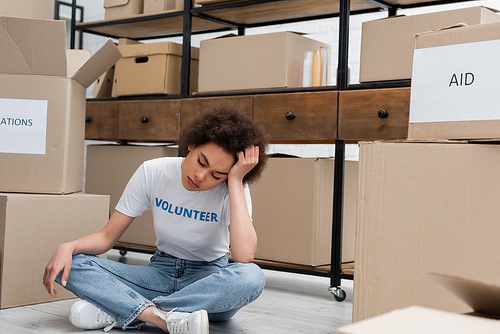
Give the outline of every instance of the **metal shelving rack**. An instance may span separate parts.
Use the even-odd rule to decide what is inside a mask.
[[[397,4],[398,0],[387,1],[379,0],[337,0],[317,1],[318,6],[322,7],[322,12],[309,15],[297,15],[264,21],[253,20],[252,22],[241,23],[225,18],[223,14],[236,8],[244,12],[252,8],[268,6],[280,2],[284,6],[302,6],[308,3],[315,3],[311,0],[245,0],[193,8],[191,0],[184,0],[184,11],[170,12],[148,15],[139,15],[122,19],[75,24],[76,0],[72,0],[73,14],[71,44],[74,48],[75,32],[79,31],[114,38],[124,37],[141,40],[183,36],[183,54],[181,74],[181,96],[163,96],[157,98],[175,98],[221,96],[231,95],[236,93],[189,95],[190,49],[192,35],[226,31],[237,30],[239,35],[244,35],[247,28],[339,17],[339,32],[337,86],[308,89],[298,89],[294,91],[329,90],[345,90],[410,87],[410,80],[365,84],[348,85],[349,22],[350,16],[387,10],[388,16],[396,15],[398,9],[403,9],[471,1],[473,0],[456,0],[426,1],[417,0],[401,1],[406,4]],[[346,140],[336,139],[335,144],[335,164],[332,232],[331,265],[330,270],[310,270],[302,268],[279,266],[267,263],[261,264],[262,268],[330,277],[330,291],[339,302],[347,297],[341,287],[341,279],[353,279],[353,275],[342,273],[342,235],[345,151]],[[126,31],[125,27],[142,27],[142,23],[149,22],[165,27],[166,33],[145,33],[138,35],[129,32],[121,34],[120,31]],[[115,247],[122,251],[131,250],[148,252],[152,251],[123,247]],[[258,92],[252,91],[251,94],[277,93],[275,92]],[[171,29],[182,25],[182,30]],[[338,11],[334,8],[338,3]],[[134,29],[144,31],[148,29]]]

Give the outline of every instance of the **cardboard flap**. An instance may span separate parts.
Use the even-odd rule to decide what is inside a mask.
[[[72,77],[83,65],[90,57],[90,51],[86,50],[76,50],[68,49],[67,51],[66,49],[67,61],[67,75],[68,77]]]
[[[459,277],[434,273],[425,273],[433,280],[467,304],[478,314],[496,317],[500,317],[500,287]]]
[[[83,86],[87,88],[96,80],[100,77],[101,74],[105,72],[115,64],[122,56],[116,45],[115,45],[110,38],[99,50],[78,69],[72,78],[78,82]]]
[[[466,23],[462,22],[451,25],[433,30],[417,33],[414,34],[415,37],[425,34],[434,33],[439,31],[453,29],[462,27],[466,27],[468,26]]]
[[[104,8],[109,8],[121,6],[128,4],[129,0],[104,0]]]
[[[0,43],[1,47],[0,58],[0,73],[11,74],[24,74],[58,76],[66,76],[67,71],[66,64],[66,30],[64,21],[60,21],[6,17],[0,17]]]

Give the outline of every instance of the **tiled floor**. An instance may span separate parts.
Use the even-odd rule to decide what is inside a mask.
[[[335,334],[338,328],[351,322],[352,306],[352,281],[342,281],[342,288],[347,292],[347,300],[338,303],[328,290],[329,279],[321,277],[294,274],[272,271],[265,271],[267,281],[265,290],[260,298],[240,311],[234,318],[227,322],[210,324],[210,333],[239,334],[251,334],[255,333],[274,334],[286,333],[295,334]],[[69,308],[75,300],[67,300],[8,309],[0,310],[0,333],[75,333],[84,331],[73,326],[67,319]],[[147,263],[148,255],[129,252],[125,257],[121,257],[116,251],[110,251],[108,258],[134,264]],[[146,325],[139,331],[129,331],[140,333],[164,333],[155,327]],[[109,333],[121,333],[122,329],[114,329]],[[99,330],[87,332],[102,332]]]

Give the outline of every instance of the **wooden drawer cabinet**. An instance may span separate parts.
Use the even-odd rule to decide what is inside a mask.
[[[264,129],[269,135],[272,142],[292,142],[296,141],[307,142],[314,142],[331,141],[336,139],[337,107],[338,91],[330,91],[328,92],[313,92],[285,94],[255,95],[253,101],[253,118],[262,125]]]
[[[118,105],[118,136],[120,140],[140,141],[175,142],[178,138],[178,133],[180,109],[180,100],[146,100],[144,101],[120,101]]]
[[[198,98],[182,99],[180,102],[181,115],[180,120],[180,130],[204,111],[211,108],[221,106],[235,107],[250,116],[252,115],[252,96],[236,96],[234,97]]]
[[[410,94],[410,88],[394,88],[390,89],[377,89],[353,91],[341,91],[339,94],[339,114],[338,139],[345,140],[367,140],[390,139],[402,139],[407,138],[407,134],[409,118]]]
[[[118,101],[88,101],[86,105],[86,115],[85,138],[91,140],[107,140],[114,141],[118,139]]]

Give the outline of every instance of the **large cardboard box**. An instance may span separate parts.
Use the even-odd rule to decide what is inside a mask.
[[[497,88],[498,76],[500,69],[498,58],[500,51],[500,23],[492,23],[446,29],[438,31],[420,34],[415,37],[415,55],[414,68],[415,74],[412,80],[412,85],[408,137],[410,139],[500,139],[500,117],[498,113]]]
[[[473,7],[469,8],[409,16],[399,16],[371,21],[363,22],[362,29],[360,65],[360,82],[365,82],[410,79],[412,72],[412,64],[414,45],[414,34],[433,30],[463,22],[469,25],[473,25],[500,21],[500,17],[495,10],[484,7]]]
[[[123,58],[118,61],[115,67],[114,85],[113,92],[115,96],[143,95],[158,94],[180,94],[181,90],[182,45],[171,42],[162,42],[160,43],[139,44],[119,46],[119,50],[123,54]],[[199,49],[191,46],[190,79],[190,93],[195,92],[198,87],[198,67]]]
[[[0,17],[0,105],[0,176],[0,192],[52,193],[69,193],[82,190],[83,186],[85,111],[86,88],[121,57],[117,48],[110,40],[88,60],[89,53],[85,51],[66,50],[65,23],[61,21]]]
[[[113,213],[126,185],[136,170],[144,161],[156,158],[169,156],[173,157],[178,155],[178,149],[173,147],[161,146],[121,145],[87,145],[86,174],[85,191],[89,193],[110,195],[109,216]],[[156,246],[156,237],[153,226],[153,217],[149,209],[140,216],[134,219],[134,221],[118,241],[129,243],[148,246]]]
[[[9,16],[29,18],[50,19],[50,20],[54,19],[55,0],[2,0],[0,3],[0,16]]]
[[[254,258],[258,259],[313,266],[329,265],[331,261],[333,184],[334,159],[275,157],[269,159],[266,168],[258,182],[250,186],[253,208],[253,222],[258,235],[258,247]],[[358,161],[345,161],[344,214],[342,248],[342,262],[349,262],[354,260],[354,242],[356,215]]]
[[[499,202],[500,194],[500,146],[492,144],[469,144],[465,142],[404,142],[364,142],[360,144],[360,171],[356,241],[354,282],[353,321],[358,321],[398,309],[413,305],[453,312],[470,312],[470,307],[433,284],[424,272],[435,272],[500,285],[500,266],[495,265],[500,248]]]
[[[107,223],[108,219],[109,196],[82,194],[57,195],[19,194],[1,193],[0,199],[0,309],[51,301],[55,300],[46,291],[41,279],[46,265],[59,245],[98,231]],[[72,298],[76,296],[56,284],[57,300]]]
[[[500,327],[500,290],[499,286],[452,276],[436,274],[432,274],[431,279],[435,280],[454,295],[462,300],[472,308],[474,313],[460,314],[416,306],[411,306],[393,311],[342,327],[338,330],[338,334],[383,334],[418,333],[434,334],[453,333],[458,334],[481,333],[500,333]]]
[[[330,46],[290,31],[256,35],[225,37],[201,41],[200,48],[199,92],[210,91],[247,89],[265,88],[302,87],[303,64],[305,52],[326,49],[330,55]],[[328,58],[328,68],[330,63]]]
[[[124,18],[131,16],[137,15],[143,13],[144,4],[144,0],[104,0],[105,16],[105,20]]]

